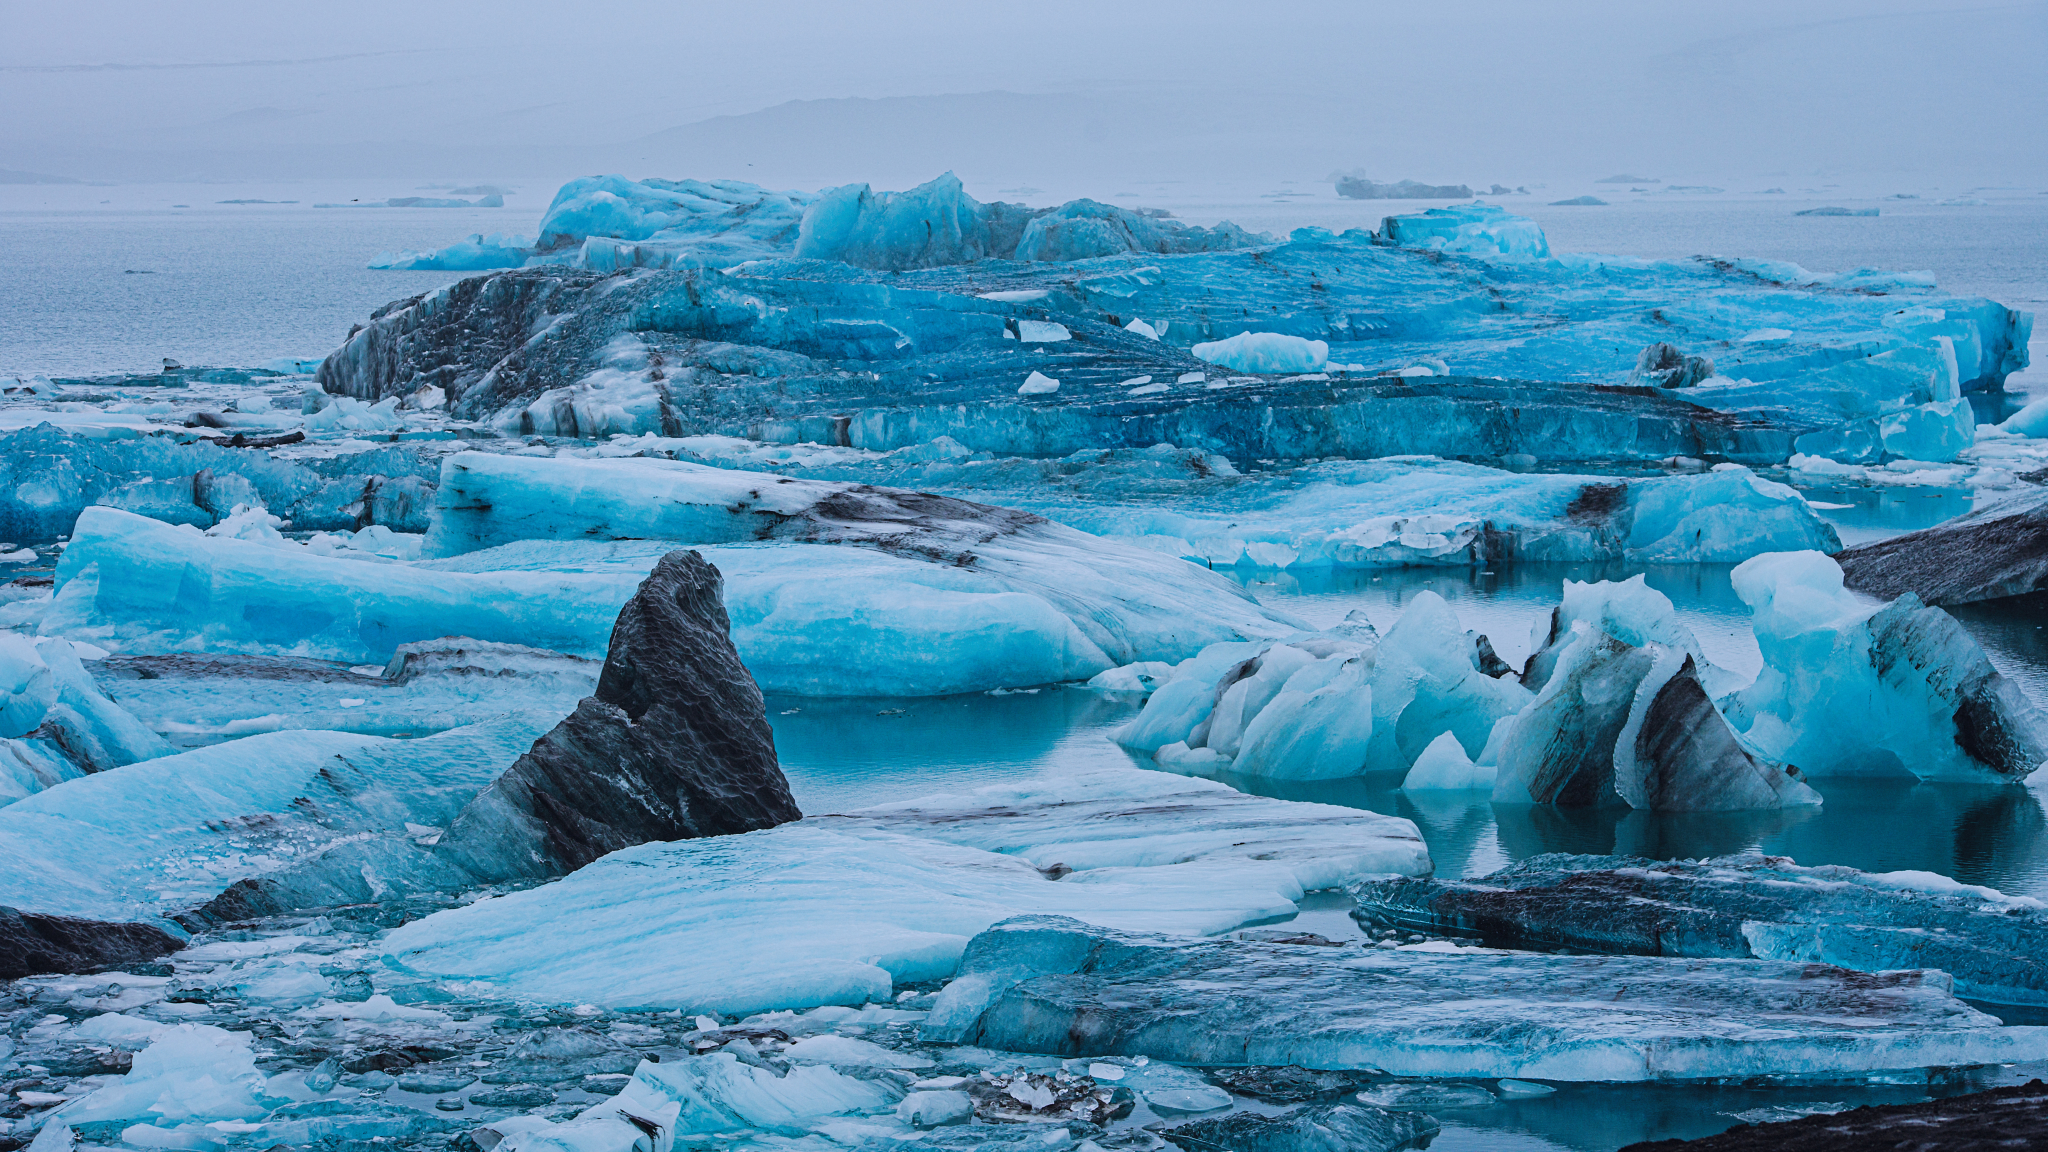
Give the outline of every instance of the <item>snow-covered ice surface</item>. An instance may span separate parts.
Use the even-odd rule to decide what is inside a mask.
[[[1410,823],[1356,810],[1255,799],[1221,785],[1121,768],[814,817],[767,831],[617,852],[562,882],[429,917],[393,933],[386,948],[395,961],[412,971],[483,982],[517,996],[726,1013],[886,998],[894,985],[949,977],[969,937],[998,920],[1024,912],[1053,912],[1113,926],[1205,934],[1292,916],[1303,893],[1361,875],[1426,873],[1429,857]],[[647,964],[625,964],[615,950],[591,951],[582,937],[544,930],[556,923],[576,923],[625,941]],[[664,960],[680,951],[700,957],[685,967]]]

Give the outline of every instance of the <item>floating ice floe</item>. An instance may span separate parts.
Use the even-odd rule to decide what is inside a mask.
[[[1933,527],[1856,547],[1836,556],[1847,587],[1867,595],[1889,599],[1910,593],[1931,605],[1952,605],[2026,594],[2048,587],[2048,503],[2037,492],[1985,506]]]
[[[1874,976],[1800,962],[1549,955],[1454,948],[1351,949],[1138,935],[1049,916],[1027,916],[995,925],[969,943],[958,975],[941,994],[921,1032],[929,1039],[1072,1056],[1116,1053],[1197,1065],[1299,1065],[1318,1068],[1375,1068],[1400,1076],[1626,1082],[1785,1075],[1822,1079],[2048,1057],[2048,1027],[2008,1027],[1955,999],[1947,974],[1909,969]]]
[[[1358,810],[1249,797],[1217,784],[1135,769],[1117,769],[923,799],[801,821],[765,832],[635,848],[613,854],[556,883],[427,917],[393,932],[385,947],[393,961],[417,972],[481,981],[518,996],[727,1013],[885,998],[895,984],[950,976],[969,937],[997,921],[1022,912],[1050,912],[1132,929],[1203,934],[1291,916],[1303,892],[1367,874],[1427,872],[1428,856],[1410,822]],[[599,952],[541,926],[566,922],[615,942]],[[697,958],[688,966],[666,962],[681,949]]]
[[[1910,775],[1921,779],[2019,782],[2048,762],[2048,735],[2041,715],[2014,684],[1995,670],[1974,638],[1949,613],[1925,605],[1910,591],[1878,608],[1844,590],[1842,566],[1819,553],[1786,553],[1757,557],[1734,569],[1734,589],[1750,608],[1764,667],[1756,682],[1722,703],[1745,745],[1776,761],[1798,765],[1806,775]]]
[[[1477,939],[1494,947],[1557,949],[1596,954],[1751,958],[1832,965],[1872,973],[1913,968],[1940,969],[1954,979],[1958,995],[2003,1004],[2048,1004],[2048,967],[2041,959],[2048,937],[2048,916],[2039,902],[1921,872],[1869,873],[1839,866],[1801,867],[1786,858],[1750,855],[1691,862],[1559,854],[1533,857],[1489,875],[1462,880],[1398,879],[1365,882],[1351,887],[1361,922]]]

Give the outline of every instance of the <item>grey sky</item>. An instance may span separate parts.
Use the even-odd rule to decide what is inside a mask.
[[[1429,180],[1571,179],[1628,169],[1673,178],[1835,175],[2032,185],[2048,179],[2048,0],[2006,4],[1935,0],[1498,3],[1494,0],[1416,0],[1409,3],[977,2],[633,4],[358,0],[307,11],[272,3],[0,3],[0,167],[108,178],[273,178],[375,174],[433,177],[536,176],[605,169],[816,186],[860,178],[897,186],[952,166],[987,180],[1318,179],[1334,167]],[[917,98],[870,104],[777,105],[848,98]]]

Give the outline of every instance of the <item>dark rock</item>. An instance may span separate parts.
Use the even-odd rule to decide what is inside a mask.
[[[1391,1111],[1362,1104],[1338,1103],[1312,1106],[1275,1116],[1242,1111],[1164,1129],[1159,1133],[1174,1144],[1191,1152],[1392,1152],[1396,1150],[1426,1148],[1441,1129],[1436,1121],[1424,1113]]]
[[[1372,1081],[1373,1074],[1365,1072],[1310,1069],[1297,1066],[1245,1066],[1210,1069],[1205,1073],[1213,1083],[1233,1093],[1276,1104],[1291,1104],[1322,1100],[1355,1091]]]
[[[1986,1152],[2048,1148],[2048,1085],[2037,1079],[2025,1084],[1911,1104],[1872,1106],[1778,1123],[1738,1125],[1718,1135],[1694,1140],[1675,1139],[1629,1144],[1620,1152],[1862,1152],[1880,1149],[1909,1149],[1915,1152]]]
[[[1990,507],[1926,529],[1845,550],[1837,555],[1847,588],[1887,600],[1911,592],[1928,605],[1950,605],[2014,596],[2048,588],[2048,499],[2035,497]]]
[[[154,925],[136,922],[106,922],[28,912],[0,906],[0,980],[50,972],[87,973],[151,961],[182,948],[184,942]]]
[[[663,558],[620,612],[596,692],[469,804],[453,823],[441,848],[482,877],[563,875],[613,851],[651,841],[668,841],[765,829],[801,817],[776,758],[762,695],[731,643],[719,572],[695,551],[676,551]]]

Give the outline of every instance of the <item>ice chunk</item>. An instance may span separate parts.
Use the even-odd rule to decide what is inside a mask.
[[[1131,253],[1171,254],[1227,251],[1271,242],[1271,236],[1249,233],[1226,220],[1211,228],[1191,227],[1172,219],[1148,215],[1082,198],[1033,216],[1019,238],[1013,258],[1028,261],[1073,261]]]
[[[1083,679],[1132,661],[1183,658],[1207,643],[1289,633],[1292,619],[1257,605],[1235,582],[1155,552],[1097,539],[1026,513],[901,490],[812,481],[660,460],[580,460],[464,454],[450,457],[426,553],[446,557],[518,541],[636,538],[722,546],[704,552],[726,576],[736,641],[750,669],[768,690],[818,694],[933,694]]]
[[[244,1120],[265,1116],[275,1102],[264,1098],[265,1075],[258,1070],[249,1032],[232,1032],[206,1024],[177,1024],[166,1031],[135,1056],[131,1069],[116,1082],[97,1089],[45,1115],[41,1121],[46,1128],[67,1127],[90,1122],[128,1121],[152,1126],[175,1125],[190,1121]]]
[[[446,573],[325,558],[301,546],[275,547],[248,541],[215,538],[111,509],[93,508],[83,513],[57,573],[57,596],[39,628],[43,634],[96,642],[126,653],[233,652],[316,658],[352,664],[384,663],[400,645],[454,634],[591,656],[601,653],[612,619],[643,573]]]
[[[1909,775],[1936,780],[2021,781],[2048,761],[2041,716],[2018,689],[1994,669],[1977,643],[1946,611],[1925,606],[1910,592],[1877,609],[1844,589],[1842,567],[1820,553],[1800,552],[1758,556],[1733,570],[1735,592],[1749,605],[1765,667],[1755,683],[1723,702],[1731,722],[1749,745],[1770,758],[1798,766],[1806,775]]]
[[[1745,748],[1711,699],[1703,678],[1723,678],[1701,655],[1697,639],[1677,619],[1669,600],[1635,576],[1624,582],[1566,583],[1562,602],[1553,612],[1548,636],[1526,666],[1521,682],[1538,693],[1528,707],[1503,724],[1490,742],[1498,767],[1493,795],[1496,802],[1596,806],[1622,802],[1640,810],[1671,811],[1771,808],[1820,802],[1792,768],[1760,759]]]
[[[1516,259],[1542,259],[1550,256],[1550,248],[1540,227],[1530,220],[1512,214],[1496,206],[1478,202],[1468,205],[1430,209],[1421,213],[1386,217],[1379,233],[1390,243],[1459,254]]]
[[[1911,592],[1930,605],[1943,606],[2020,595],[2048,587],[2048,502],[2033,493],[1977,510],[1935,526],[1852,548],[1836,556],[1847,588],[1885,599]]]
[[[1374,873],[1427,871],[1427,856],[1409,823],[1360,811],[1248,797],[1217,784],[1121,768],[804,820],[767,831],[616,851],[555,884],[435,914],[397,930],[384,943],[391,960],[417,971],[479,979],[522,996],[600,1004],[653,1005],[725,1013],[865,1001],[886,996],[894,983],[942,978],[952,972],[970,935],[1018,911],[1055,911],[1106,924],[1202,934],[1289,915],[1303,891]],[[543,925],[572,921],[618,945],[597,952]],[[699,957],[691,966],[666,962],[679,948]]]
[[[1434,739],[1416,760],[1401,784],[1405,792],[1444,790],[1492,789],[1497,770],[1495,765],[1475,765],[1453,733],[1446,731]]]
[[[1533,857],[1486,876],[1464,880],[1398,879],[1368,881],[1352,887],[1359,921],[1370,926],[1473,937],[1494,947],[1538,948],[1602,954],[1750,958],[1828,964],[1873,973],[1912,967],[1939,968],[1954,978],[1958,995],[2003,1004],[2048,1004],[2048,964],[2041,960],[2048,940],[2048,915],[2037,902],[1913,873],[1871,874],[1840,866],[1800,867],[1787,858],[1751,855],[1686,862],[1556,854]]]
[[[1368,950],[1146,936],[1037,915],[1001,923],[975,937],[925,1029],[941,1024],[967,1044],[1078,1057],[1114,1052],[1190,1064],[1296,1064],[1325,1068],[1375,1067],[1399,1076],[1576,1081],[1688,1080],[1771,1075],[1858,1077],[1876,1072],[2033,1058],[2048,1053],[2048,1028],[2008,1027],[1954,999],[1946,974],[1912,969],[1875,975],[1776,961],[1549,955],[1476,951]]]
[[[1283,779],[1324,779],[1354,776],[1376,770],[1406,770],[1437,735],[1450,731],[1474,753],[1484,745],[1493,723],[1523,707],[1529,694],[1502,676],[1509,671],[1484,638],[1462,630],[1449,606],[1433,593],[1420,593],[1383,642],[1366,622],[1352,621],[1326,633],[1301,635],[1267,645],[1228,643],[1211,646],[1181,665],[1155,692],[1139,716],[1110,735],[1123,746],[1146,754],[1180,756],[1202,750],[1237,772]]]
[[[1196,358],[1236,371],[1274,374],[1319,372],[1328,361],[1329,349],[1327,342],[1272,332],[1243,332],[1220,341],[1196,344],[1189,350]]]
[[[1039,395],[1057,392],[1061,382],[1034,371],[1017,390],[1021,395]]]

